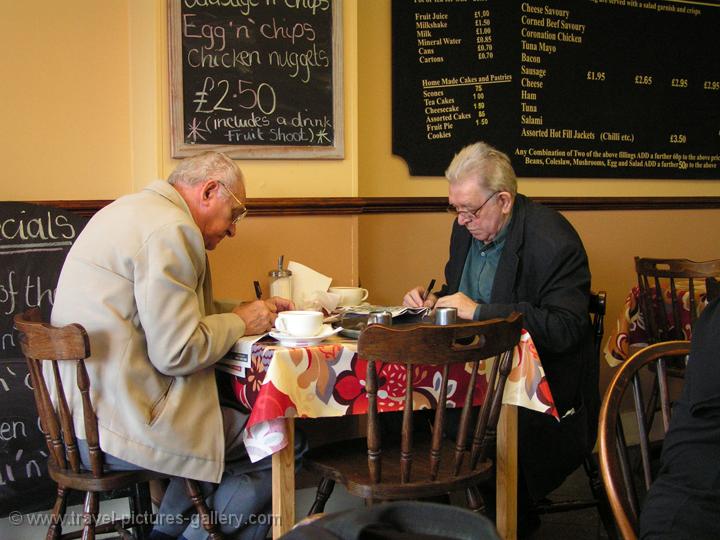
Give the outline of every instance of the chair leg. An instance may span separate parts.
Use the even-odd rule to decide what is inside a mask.
[[[212,518],[211,513],[205,502],[201,491],[196,481],[189,479],[184,479],[186,490],[195,508],[199,515],[202,524],[209,536],[210,540],[223,540],[223,536],[218,530],[215,522]]]
[[[62,521],[65,515],[66,509],[67,497],[69,490],[63,487],[58,485],[56,498],[52,512],[50,525],[46,535],[46,540],[58,540],[62,533]]]
[[[477,486],[472,486],[467,488],[465,493],[468,506],[471,511],[478,513],[485,514],[485,508],[484,501]]]
[[[129,500],[130,506],[131,522],[137,540],[148,540],[151,529],[152,504],[149,484],[145,483],[136,484],[133,488]]]
[[[329,478],[323,478],[318,487],[315,500],[308,514],[309,515],[324,512],[325,504],[326,504],[334,489],[335,485],[335,481]]]
[[[594,456],[592,455],[586,457],[583,465],[587,474],[591,491],[596,502],[599,516],[605,530],[610,540],[619,540],[614,520],[607,496],[600,475],[599,468]]]
[[[95,528],[96,526],[99,510],[99,503],[98,494],[93,492],[87,492],[83,509],[83,519],[84,523],[82,535],[82,540],[95,540],[96,534]]]

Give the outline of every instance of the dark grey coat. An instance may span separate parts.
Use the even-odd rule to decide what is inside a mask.
[[[597,427],[598,393],[598,359],[593,357],[592,337],[588,311],[591,278],[586,254],[581,239],[568,221],[556,211],[535,203],[519,193],[514,203],[512,219],[493,285],[490,303],[482,305],[479,311],[479,319],[505,317],[514,311],[523,313],[524,323],[536,346],[556,405],[561,417],[571,410],[576,410],[558,423],[551,416],[519,408],[519,457],[521,470],[533,498],[540,498],[556,487],[581,463],[585,449],[594,445]],[[437,295],[442,296],[457,292],[472,238],[468,231],[456,221],[453,226],[450,247],[450,256],[445,269],[446,283]]]

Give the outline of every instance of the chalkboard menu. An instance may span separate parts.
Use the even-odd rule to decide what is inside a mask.
[[[530,0],[518,3],[499,0],[392,0],[393,153],[405,159],[412,175],[441,176],[456,151],[468,143],[484,140],[509,154],[520,177],[720,179],[720,57],[717,40],[720,23],[720,1],[618,0]]]
[[[171,141],[173,157],[183,157],[208,149],[222,151],[233,157],[252,158],[343,158],[341,1],[335,0],[230,0],[221,2],[205,0],[168,0],[171,92]]]
[[[29,307],[40,307],[44,318],[49,319],[55,289],[61,268],[68,251],[88,219],[54,208],[15,202],[0,202],[0,518],[12,511],[27,512],[51,507],[54,499],[55,488],[47,473],[47,449],[44,436],[40,430],[29,374],[13,328],[13,316]]]

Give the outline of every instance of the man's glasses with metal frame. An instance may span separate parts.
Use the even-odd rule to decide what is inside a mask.
[[[457,210],[454,206],[450,205],[446,208],[447,212],[458,217],[461,217],[468,221],[473,221],[471,220],[477,219],[481,211],[488,202],[496,195],[501,191],[495,191],[485,200],[479,208],[474,211],[461,211]]]
[[[232,210],[231,219],[231,224],[236,224],[240,220],[244,218],[248,214],[248,210],[246,207],[226,185],[220,182],[219,183],[232,197],[238,204],[238,206]]]

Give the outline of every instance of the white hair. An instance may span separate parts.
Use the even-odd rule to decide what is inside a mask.
[[[509,158],[506,154],[483,142],[478,142],[462,148],[455,156],[445,172],[445,176],[451,184],[458,183],[475,174],[481,187],[485,187],[491,191],[505,191],[511,193],[514,197],[517,193],[517,179]]]
[[[211,151],[206,151],[196,155],[183,159],[167,179],[170,185],[181,184],[191,186],[209,179],[215,180],[223,184],[231,190],[235,188],[238,182],[243,183],[243,174],[235,162],[223,153]]]

